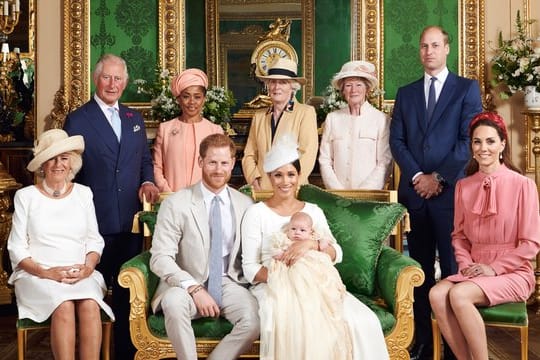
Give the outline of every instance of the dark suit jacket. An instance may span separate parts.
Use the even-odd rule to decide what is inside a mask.
[[[417,195],[411,183],[412,177],[420,171],[427,173],[437,172],[442,175],[448,184],[440,195],[429,200],[433,206],[444,208],[453,208],[454,200],[454,190],[456,181],[464,176],[464,169],[470,156],[470,146],[468,132],[468,126],[473,116],[482,111],[481,95],[478,82],[449,73],[442,89],[429,125],[426,118],[426,106],[424,90],[424,77],[399,89],[396,98],[390,130],[390,145],[393,156],[400,168],[401,174],[398,192],[400,202],[410,209],[419,208],[425,200]]]
[[[144,181],[154,181],[152,160],[147,142],[146,132],[143,118],[139,113],[123,105],[119,105],[119,110],[122,126],[121,142],[119,144],[112,128],[94,98],[73,112],[69,114],[64,125],[65,131],[70,135],[83,135],[85,143],[85,149],[83,153],[83,167],[74,180],[88,186],[92,189],[100,233],[105,235],[131,231],[134,214],[142,208],[137,192]]]

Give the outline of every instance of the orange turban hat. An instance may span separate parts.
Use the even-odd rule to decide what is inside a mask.
[[[175,98],[179,96],[183,90],[191,86],[201,86],[207,89],[208,87],[208,79],[206,74],[202,70],[194,68],[189,68],[174,77],[171,81],[170,88],[172,93]]]

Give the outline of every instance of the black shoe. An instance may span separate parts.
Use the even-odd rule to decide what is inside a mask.
[[[428,344],[420,343],[414,345],[410,352],[410,360],[432,360],[433,358],[433,351],[432,344],[426,345]]]
[[[449,346],[445,343],[444,349],[444,353],[443,358],[445,360],[457,360],[456,356],[454,355]]]

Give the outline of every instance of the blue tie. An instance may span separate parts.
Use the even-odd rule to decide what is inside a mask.
[[[111,107],[108,109],[111,114],[111,123],[114,133],[115,133],[118,140],[120,143],[121,135],[121,120],[119,116],[118,111],[113,107]]]
[[[431,83],[430,84],[428,96],[427,113],[427,122],[429,123],[433,114],[436,103],[435,82],[438,79],[435,77],[431,77],[430,81]]]
[[[212,200],[210,212],[210,229],[211,235],[209,267],[208,290],[209,293],[219,306],[221,306],[222,274],[223,270],[222,241],[222,227],[220,205],[221,200],[219,196],[216,195]]]

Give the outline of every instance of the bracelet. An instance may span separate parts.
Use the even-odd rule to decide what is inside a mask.
[[[205,288],[201,285],[199,285],[197,286],[190,292],[189,293],[190,296],[192,296],[196,293]]]

